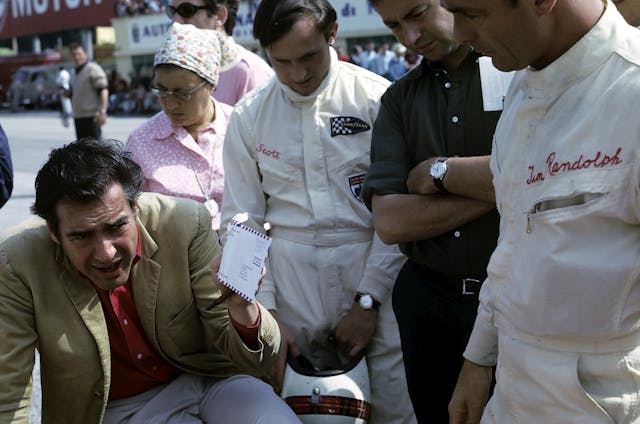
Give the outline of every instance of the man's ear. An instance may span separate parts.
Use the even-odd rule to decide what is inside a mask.
[[[47,228],[49,235],[53,242],[59,245],[61,244],[56,233],[56,232],[50,223],[47,222]]]
[[[329,35],[329,40],[333,40],[334,43],[335,41],[338,30],[338,24],[336,21],[333,25],[333,26]],[[334,44],[332,43],[331,43],[332,45]]]
[[[228,10],[225,6],[221,5],[219,5],[216,14],[215,12],[215,17],[217,21],[216,26],[220,26],[219,30],[225,31],[224,30],[224,25],[226,24],[228,17]]]

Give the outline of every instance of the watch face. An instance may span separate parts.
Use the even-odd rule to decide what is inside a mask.
[[[369,295],[365,294],[360,297],[359,302],[360,306],[365,309],[369,309],[373,307],[373,298]]]
[[[446,172],[446,163],[442,161],[436,161],[431,165],[430,172],[431,176],[438,179],[442,178]]]

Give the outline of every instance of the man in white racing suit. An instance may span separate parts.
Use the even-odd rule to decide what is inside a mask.
[[[261,2],[255,17],[254,34],[268,54],[278,78],[243,98],[231,116],[223,152],[226,174],[221,231],[236,213],[248,212],[249,225],[259,230],[269,221],[273,238],[267,263],[267,274],[257,298],[273,312],[288,337],[283,350],[296,357],[301,353],[320,369],[336,369],[365,349],[370,372],[372,409],[371,423],[415,423],[404,376],[399,336],[391,305],[391,288],[404,259],[396,246],[385,246],[374,233],[371,214],[361,200],[360,189],[369,165],[371,130],[378,111],[379,100],[389,84],[385,79],[354,65],[339,61],[333,47],[337,26],[335,9],[325,0],[281,2],[266,0]],[[280,366],[274,373],[274,385],[279,388],[285,358],[284,354]]]
[[[578,2],[542,1],[508,1],[446,0],[442,3],[455,14],[456,37],[491,56],[495,66],[502,70],[524,69],[515,75],[505,99],[504,110],[497,127],[491,160],[497,204],[501,217],[499,240],[488,266],[488,278],[481,290],[478,314],[465,354],[465,361],[449,408],[452,423],[478,423],[489,392],[492,365],[496,365],[497,384],[482,418],[482,423],[636,423],[640,421],[640,120],[635,117],[640,96],[640,32],[628,25],[611,2],[584,0]]]

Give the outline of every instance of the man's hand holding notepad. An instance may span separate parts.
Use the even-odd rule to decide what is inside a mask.
[[[272,239],[252,229],[235,219],[229,223],[220,268],[218,272],[218,278],[221,283],[250,303],[254,303],[258,289],[269,247]]]

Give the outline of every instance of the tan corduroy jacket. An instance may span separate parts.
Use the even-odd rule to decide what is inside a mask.
[[[99,298],[93,286],[78,276],[61,250],[49,237],[44,221],[36,219],[21,225],[4,237],[0,245],[0,423],[27,423],[31,391],[31,375],[36,347],[40,352],[42,392],[42,423],[100,423],[107,402],[110,384],[110,350],[106,324]],[[184,372],[221,377],[242,373],[263,375],[276,358],[280,339],[277,324],[261,306],[260,351],[251,351],[245,346],[229,321],[226,306],[220,306],[210,311],[205,310],[220,294],[212,279],[211,262],[221,250],[205,207],[193,201],[154,194],[142,194],[138,201],[138,220],[143,255],[132,271],[134,296],[140,319],[148,340],[165,359]]]

